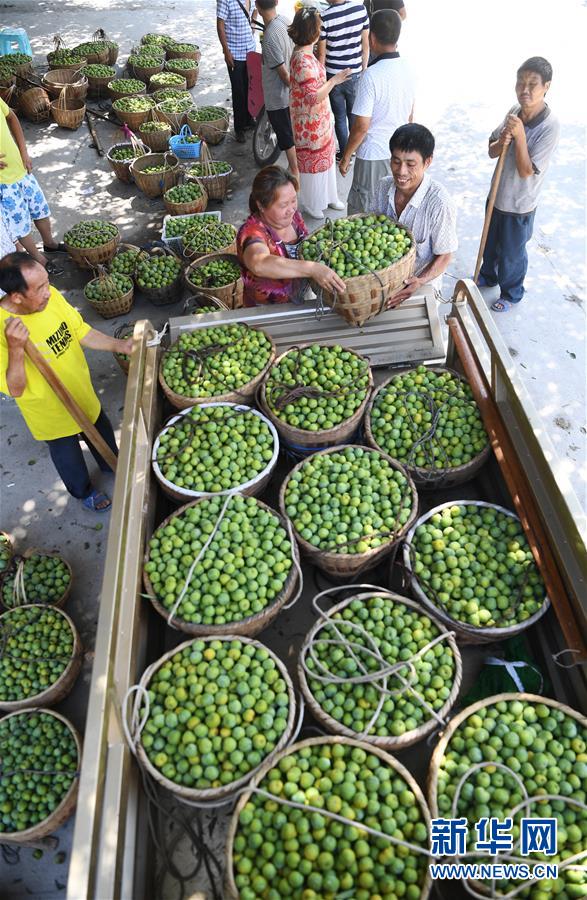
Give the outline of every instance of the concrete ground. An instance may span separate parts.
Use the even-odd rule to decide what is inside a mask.
[[[416,120],[430,126],[438,142],[432,174],[450,190],[458,207],[459,247],[443,289],[448,297],[456,277],[468,276],[474,269],[486,193],[494,164],[486,156],[486,138],[514,101],[513,86],[516,66],[526,57],[540,53],[551,59],[556,72],[549,100],[562,125],[562,138],[540,202],[530,253],[528,293],[519,309],[498,319],[516,367],[529,390],[559,457],[555,464],[561,481],[568,478],[586,509],[585,336],[585,213],[584,124],[578,101],[584,5],[577,0],[564,0],[554,8],[544,0],[497,1],[487,8],[457,0],[448,5],[407,0],[408,15],[399,49],[410,60],[418,78]],[[33,545],[62,551],[72,564],[76,581],[68,608],[81,633],[86,651],[85,667],[70,698],[59,707],[83,729],[98,611],[98,598],[109,519],[85,511],[64,490],[49,461],[45,446],[31,439],[12,400],[2,397],[0,401],[1,479],[0,526],[14,535],[20,550]],[[99,26],[121,44],[120,66],[145,31],[169,32],[199,43],[203,51],[200,77],[193,94],[198,103],[229,103],[228,79],[215,33],[213,0],[177,0],[170,2],[134,0],[15,0],[0,4],[1,25],[25,27],[31,40],[37,64],[43,65],[53,34],[60,33],[69,45],[88,39]],[[47,195],[58,236],[78,220],[98,215],[118,224],[124,240],[139,243],[159,237],[164,211],[161,200],[147,200],[135,187],[121,184],[92,147],[86,125],[72,133],[50,124],[23,123],[35,171]],[[0,858],[0,892],[5,898],[63,895],[68,862],[56,862],[54,849],[37,861],[29,848],[22,851],[18,867]],[[230,137],[213,151],[216,158],[229,160],[236,169],[231,196],[221,208],[224,219],[238,225],[244,220],[249,189],[255,168],[249,144],[239,146]],[[88,353],[96,389],[115,426],[119,423],[124,400],[125,378],[110,354]],[[94,326],[111,334],[123,319],[103,321],[85,302],[81,291],[88,277],[64,258],[65,273],[53,281]],[[181,297],[173,306],[156,309],[140,296],[128,318],[148,317],[158,326],[182,309]],[[117,126],[101,121],[96,126],[105,149],[121,139]],[[59,831],[59,850],[68,850],[72,824]],[[95,483],[111,492],[113,478],[101,476]],[[351,180],[339,178],[341,196],[346,196]],[[280,5],[286,14],[293,4],[287,0]]]

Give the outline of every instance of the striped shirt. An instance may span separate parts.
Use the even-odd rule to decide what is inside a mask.
[[[355,0],[346,0],[342,3],[330,5],[321,15],[322,23],[320,40],[326,40],[326,53],[325,66],[328,75],[333,75],[342,70],[349,68],[356,74],[362,71],[362,53],[361,44],[363,31],[369,29],[369,19],[364,4]]]

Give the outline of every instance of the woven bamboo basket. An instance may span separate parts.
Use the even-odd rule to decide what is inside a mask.
[[[119,180],[125,183],[133,183],[133,178],[129,168],[134,159],[124,160],[118,160],[111,157],[111,151],[124,147],[132,147],[132,143],[128,142],[121,142],[110,147],[107,152],[106,157],[107,161]],[[144,155],[150,155],[151,149],[144,145]]]
[[[139,127],[138,132],[140,137],[144,144],[148,146],[153,152],[164,152],[168,150],[169,140],[172,134],[172,129],[168,122],[164,122],[167,126],[166,130],[157,132],[153,132],[143,131],[143,125],[147,123],[145,122]]]
[[[186,89],[191,90],[197,83],[199,72],[199,67],[198,63],[194,61],[192,68],[188,69],[181,67],[175,67],[173,59],[165,63],[165,70],[173,72],[184,76],[186,80]]]
[[[4,717],[3,722],[12,716],[27,715],[34,713],[41,713],[52,716],[67,725],[74,738],[77,750],[77,771],[72,780],[71,786],[58,806],[48,817],[36,825],[23,831],[5,833],[0,831],[0,842],[7,844],[25,844],[45,838],[54,832],[71,817],[76,807],[79,784],[79,771],[82,753],[82,744],[78,733],[70,721],[56,711],[40,707],[36,707],[25,710],[13,712]]]
[[[189,167],[186,172],[186,180],[189,181],[197,178],[203,186],[210,200],[222,201],[226,198],[228,191],[231,177],[233,173],[232,165],[229,171],[221,174],[199,175],[201,176],[190,175]]]
[[[162,72],[164,68],[164,62],[162,58],[160,63],[148,66],[144,66],[133,64],[129,64],[128,67],[134,77],[142,81],[147,85],[149,82],[152,75]]]
[[[410,249],[403,257],[390,265],[377,271],[363,275],[344,278],[346,289],[343,293],[339,294],[323,290],[315,283],[313,288],[323,299],[324,303],[342,316],[350,325],[361,326],[384,310],[386,301],[398,291],[406,279],[413,275],[416,258],[416,246],[414,236],[406,229],[411,242]],[[368,214],[363,213],[344,217],[352,220],[366,218]],[[310,238],[322,229],[322,225],[308,236]]]
[[[215,253],[200,257],[190,264],[186,270],[185,275],[185,283],[188,290],[219,299],[226,309],[235,309],[243,307],[243,282],[241,277],[230,284],[219,287],[210,288],[194,285],[189,279],[190,273],[209,262],[217,259],[226,260],[239,264],[239,260],[237,254],[225,253]]]
[[[34,74],[34,70],[32,62],[25,62],[20,64],[13,66],[13,71],[16,77],[26,79],[32,77]]]
[[[74,247],[64,241],[67,251],[70,256],[79,267],[83,269],[91,269],[95,268],[99,265],[103,265],[109,263],[115,254],[120,241],[120,235],[118,231],[117,235],[107,242],[97,247],[90,247],[84,248]]]
[[[301,537],[292,523],[297,540],[305,556],[317,567],[335,578],[351,578],[374,566],[390,553],[412,526],[418,516],[418,497],[414,483],[404,468],[395,460],[380,451],[370,451],[378,453],[395,469],[401,472],[407,480],[407,489],[411,498],[411,510],[409,519],[403,526],[399,526],[396,532],[382,545],[362,553],[339,553],[329,550],[321,550]],[[292,475],[307,463],[307,459],[297,464],[290,472],[282,484],[279,495],[279,508],[283,515],[286,515],[285,497],[287,486]],[[341,449],[337,447],[331,447],[313,453],[310,459],[315,459],[318,454],[330,454]],[[346,445],[363,451],[367,448],[357,445]]]
[[[110,48],[97,46],[91,49],[89,47],[88,50],[85,54],[88,63],[93,64],[111,64],[109,61],[111,56],[111,52]]]
[[[210,145],[219,145],[225,137],[229,127],[230,118],[228,112],[219,108],[219,115],[217,119],[206,121],[199,121],[192,116],[188,115],[187,121],[193,133],[198,135],[201,139],[206,141]]]
[[[211,402],[231,402],[249,404],[253,402],[258,388],[275,357],[275,345],[270,335],[264,332],[271,343],[271,350],[268,361],[262,370],[249,382],[238,389],[210,397],[188,397],[175,393],[167,384],[163,375],[163,357],[159,369],[159,382],[166,398],[175,409],[182,410],[200,403]]]
[[[114,66],[118,59],[119,53],[119,45],[114,42],[108,42],[112,45],[108,47],[108,52],[107,65]]]
[[[8,104],[9,101],[12,97],[15,91],[16,76],[13,74],[0,76],[0,98],[1,99]]]
[[[257,497],[262,494],[270,481],[279,457],[279,437],[273,424],[260,412],[250,407],[239,404],[212,402],[199,404],[203,408],[224,406],[232,408],[238,411],[249,412],[264,421],[271,432],[273,439],[273,454],[271,459],[259,474],[237,486],[233,486],[230,490],[218,492],[219,496],[235,492],[248,496]],[[167,421],[164,427],[156,437],[153,445],[151,461],[154,474],[164,493],[172,499],[182,503],[208,496],[209,492],[196,491],[180,487],[167,479],[164,475],[157,460],[157,454],[160,444],[161,435],[176,423],[191,412],[192,407],[184,410]]]
[[[43,88],[37,87],[33,87],[23,92],[18,95],[18,104],[19,108],[25,117],[30,121],[34,123],[39,123],[49,120],[51,109],[51,103],[49,95]]]
[[[187,124],[189,109],[178,112],[170,112],[162,109],[162,103],[158,103],[156,109],[158,117],[163,121],[170,125],[173,135],[179,134],[183,125]]]
[[[213,253],[207,251],[205,252],[192,251],[185,247],[185,239],[186,235],[184,235],[184,249],[183,254],[185,258],[191,260],[192,262],[201,260],[210,256],[232,256],[236,255],[237,248],[236,243],[236,234],[234,240],[229,244],[219,249]]]
[[[101,77],[85,75],[88,81],[88,96],[97,98],[100,97],[109,97],[108,84],[116,77],[114,70],[111,75]]]
[[[66,697],[70,692],[76,680],[80,670],[82,661],[82,644],[76,628],[70,617],[63,610],[56,610],[57,614],[63,617],[68,623],[73,639],[73,645],[70,658],[61,674],[52,685],[37,694],[18,701],[0,701],[0,711],[9,712],[25,709],[30,707],[54,705]],[[22,609],[43,611],[46,607],[42,605],[33,604],[20,607]],[[0,622],[10,616],[11,611],[7,611],[0,616]]]
[[[294,562],[282,589],[272,603],[263,610],[244,619],[221,625],[194,624],[174,616],[171,622],[172,627],[194,636],[224,637],[235,635],[252,638],[270,625],[282,608],[289,601],[298,585],[299,580],[296,562],[299,566],[299,553],[295,539],[292,543],[292,551]],[[143,580],[146,591],[156,611],[168,622],[170,613],[157,598],[152,584],[147,573],[143,571]],[[174,512],[164,520],[159,527],[167,525],[173,518],[192,506],[202,502],[202,497],[177,508]],[[287,532],[286,520],[275,510],[256,498],[256,504],[276,516]],[[143,561],[148,562],[148,550]]]
[[[120,254],[124,252],[133,251],[136,253],[136,260],[135,267],[141,257],[148,256],[148,252],[136,245],[133,245],[129,243],[122,242],[117,245],[116,251],[110,264],[111,265],[115,258]],[[133,278],[132,273],[129,277]]]
[[[325,736],[298,741],[278,753],[274,758],[263,763],[250,781],[250,788],[259,787],[270,771],[282,759],[308,747],[314,747],[326,744],[331,745],[339,744],[363,749],[366,753],[380,758],[382,762],[401,776],[414,796],[426,826],[427,833],[430,833],[431,821],[430,812],[424,796],[418,784],[408,770],[395,758],[380,748],[358,740],[346,737]],[[241,895],[234,880],[233,849],[238,830],[241,812],[252,797],[251,791],[241,794],[232,814],[229,826],[225,856],[226,860],[226,869],[223,896],[228,900],[240,900]],[[418,900],[427,900],[431,891],[432,881],[428,870],[423,878]],[[366,840],[372,840],[365,835]]]
[[[199,63],[201,56],[201,49],[196,45],[194,45],[194,49],[187,51],[179,51],[171,46],[166,51],[166,56],[167,60],[180,59],[180,58],[187,59],[193,59],[194,61]]]
[[[198,293],[190,296],[185,300],[182,315],[200,315],[199,311],[207,307],[212,306],[219,311],[227,309],[226,305],[215,296]],[[194,289],[192,285],[192,290]]]
[[[148,90],[150,94],[160,90],[163,90],[167,87],[171,87],[179,91],[187,91],[187,80],[185,76],[179,75],[182,79],[176,83],[169,85],[162,84],[156,80],[158,76],[154,75],[150,77],[148,84]],[[172,73],[177,75],[180,73]]]
[[[472,479],[485,464],[491,454],[491,448],[489,444],[469,462],[460,466],[441,469],[430,469],[402,463],[410,474],[418,488],[425,489],[446,488],[460,485]],[[414,369],[408,368],[394,369],[393,374],[380,385],[370,398],[365,415],[364,426],[366,442],[369,446],[387,452],[384,448],[378,445],[373,434],[371,420],[372,411],[378,397],[388,386],[396,375],[403,374]],[[447,367],[427,366],[428,371],[439,373],[448,371],[461,382],[468,383],[466,379],[457,372]]]
[[[86,108],[85,101],[73,99],[66,97],[67,88],[64,89],[59,99],[51,103],[51,114],[56,123],[61,127],[73,130],[79,128],[83,121],[85,116]]]
[[[305,702],[314,718],[331,733],[359,739],[392,752],[400,752],[426,738],[438,725],[437,720],[432,717],[416,728],[400,736],[368,734],[359,734],[332,717],[317,702],[310,688],[305,670],[301,662],[314,642],[319,643],[321,639],[320,634],[323,628],[325,619],[317,621],[308,633],[301,648],[297,669],[299,683]],[[449,697],[437,711],[438,716],[445,720],[456,701],[462,680],[462,659],[454,636],[444,628],[442,624],[426,613],[440,633],[447,634],[446,642],[452,651],[455,663],[454,679]],[[421,606],[414,601],[394,593],[374,590],[367,593],[358,593],[336,605],[328,611],[329,619],[347,607],[351,602],[381,595],[389,604],[401,604],[424,615]],[[413,702],[418,702],[416,697]]]
[[[250,779],[260,767],[252,770],[241,778],[219,788],[201,789],[187,788],[169,780],[151,764],[140,740],[137,746],[137,757],[139,762],[152,777],[156,781],[180,799],[197,803],[216,802],[230,796],[246,785]],[[263,644],[239,635],[233,631],[226,634],[226,641],[236,640],[267,650],[276,664],[280,674],[286,683],[289,702],[287,726],[279,741],[260,766],[270,763],[288,744],[294,729],[296,712],[295,694],[289,673],[279,657]],[[169,651],[144,673],[140,683],[143,688],[147,688],[155,672],[166,662],[192,644],[193,640],[189,640]],[[198,640],[206,642],[219,639],[216,637],[204,636]]]
[[[142,123],[146,121],[149,117],[151,115],[152,109],[150,108],[143,111],[126,111],[118,109],[115,105],[116,101],[114,101],[112,108],[116,116],[121,123],[127,125],[131,131],[136,133]]]
[[[91,280],[84,289],[84,296],[86,301],[105,319],[113,318],[128,313],[133,306],[134,294],[134,286],[132,283],[132,278],[128,276],[131,283],[130,289],[115,299],[99,302],[88,297],[86,292],[86,288],[95,281],[99,281],[104,276],[100,276]]]
[[[183,269],[180,269],[175,279],[171,284],[158,288],[149,288],[137,285],[138,290],[155,306],[164,306],[172,304],[180,300],[182,296]],[[147,254],[150,258],[161,255],[167,255],[176,256],[173,252],[169,250],[160,248],[156,248]]]
[[[483,507],[495,509],[517,521],[518,517],[509,510],[501,506],[481,501],[465,500],[453,500],[435,507],[427,512],[411,525],[404,544],[403,551],[404,566],[412,593],[438,620],[455,633],[460,643],[467,644],[480,644],[496,642],[518,635],[536,623],[546,612],[550,605],[550,599],[546,595],[543,605],[536,613],[524,621],[505,627],[475,627],[454,619],[426,593],[426,585],[421,585],[419,579],[413,572],[411,551],[412,543],[416,529],[435,514],[448,507],[461,505]]]
[[[268,405],[266,393],[267,383],[271,375],[270,369],[259,390],[258,396],[259,406],[276,427],[281,439],[286,443],[295,447],[320,449],[343,444],[352,438],[361,424],[373,387],[373,375],[367,359],[354,351],[347,350],[367,364],[368,382],[364,399],[353,415],[338,425],[332,428],[313,432],[291,426],[285,422]],[[298,344],[279,356],[273,365],[272,369],[287,355],[304,349],[313,345],[313,342]],[[336,345],[324,343],[320,346],[331,347]]]
[[[173,154],[169,152],[159,154],[153,153],[146,157],[140,157],[132,161],[130,168],[131,174],[140,190],[148,197],[153,198],[161,196],[167,190],[176,184],[181,174],[181,168],[178,158]],[[163,165],[164,163],[169,169],[162,173],[144,174],[142,170],[149,166]]]
[[[79,66],[77,69],[69,68],[56,69],[48,72],[43,76],[42,81],[43,86],[50,96],[52,100],[59,98],[63,89],[67,87],[67,92],[68,98],[72,99],[85,100],[88,90],[88,79],[80,73]]]
[[[166,211],[172,216],[198,213],[206,211],[208,203],[208,197],[206,192],[202,185],[202,195],[194,200],[186,202],[180,203],[168,199],[167,193],[163,195],[163,200]]]
[[[0,531],[0,549],[3,549],[6,554],[5,568],[0,571],[0,581],[1,581],[3,573],[9,566],[14,553],[14,543],[11,535],[4,531]]]
[[[113,336],[118,339],[125,339],[134,335],[134,328],[138,320],[134,320],[130,322],[124,322],[115,329]],[[121,354],[115,352],[112,354],[117,364],[125,374],[128,374],[130,366],[130,359],[123,358]]]
[[[13,555],[10,566],[4,570],[0,579],[0,588],[6,579],[13,575],[21,559],[26,560],[32,556],[37,555],[56,557],[60,558],[65,564],[69,573],[69,582],[64,592],[57,600],[50,603],[51,607],[61,609],[65,604],[71,593],[73,582],[73,573],[70,563],[58,552],[33,547],[29,547],[22,555]],[[24,605],[32,605],[42,602],[34,597],[27,596]],[[15,608],[12,606],[6,606],[3,601],[2,595],[0,593],[0,605],[7,609]]]
[[[120,89],[114,86],[119,79],[112,79],[107,85],[108,94],[112,100],[122,99],[124,97],[130,97],[146,95],[147,87],[143,82],[144,87],[139,90]]]
[[[68,69],[77,71],[82,67],[88,64],[88,60],[84,57],[80,58],[73,63],[63,64],[65,63],[54,62],[54,54],[50,52],[47,56],[47,62],[49,71],[61,69],[64,70],[68,70]]]

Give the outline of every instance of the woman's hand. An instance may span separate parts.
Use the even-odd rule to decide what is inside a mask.
[[[33,167],[33,163],[27,151],[21,154],[22,161],[27,173],[31,174]]]
[[[322,263],[314,263],[311,275],[312,279],[316,281],[319,286],[324,289],[330,291],[336,291],[342,294],[346,289],[346,285],[342,278],[332,269]]]
[[[334,85],[342,84],[351,77],[352,71],[349,67],[333,76],[330,80]]]

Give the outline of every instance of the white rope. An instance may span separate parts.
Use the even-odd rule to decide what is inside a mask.
[[[155,336],[147,341],[146,346],[149,348],[157,346],[161,344],[163,338],[167,333],[169,329],[169,322],[166,322],[162,330],[160,331],[155,330]]]
[[[528,668],[535,672],[540,677],[540,686],[537,693],[541,694],[543,689],[543,681],[542,676],[538,669],[533,666],[529,663],[519,660],[515,661],[511,661],[495,657],[488,657],[484,660],[486,665],[504,666],[508,674],[514,683],[517,690],[523,693],[525,689],[522,682],[515,669],[522,668]]]
[[[14,608],[28,603],[25,586],[24,569],[26,560],[21,557],[17,565],[12,587],[12,604]]]
[[[294,606],[302,595],[304,586],[302,569],[296,552],[296,543],[291,520],[287,517],[285,517],[288,532],[290,540],[292,561],[297,572],[298,578],[298,589],[293,599],[287,604],[282,607],[282,610],[288,610]]]

